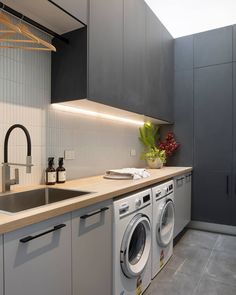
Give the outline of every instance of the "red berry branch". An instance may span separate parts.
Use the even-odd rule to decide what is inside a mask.
[[[180,146],[180,144],[176,142],[175,137],[173,132],[168,132],[166,136],[164,141],[160,141],[159,147],[160,149],[165,150],[166,154],[167,157],[172,156],[175,150],[177,150]]]

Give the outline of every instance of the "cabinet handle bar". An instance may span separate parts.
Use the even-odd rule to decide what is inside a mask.
[[[26,243],[30,241],[45,235],[52,232],[56,231],[66,226],[65,224],[60,224],[55,226],[54,227],[54,228],[50,230],[44,232],[40,234],[33,236],[28,236],[24,238],[20,239],[21,244],[22,243]]]
[[[85,219],[98,214],[108,210],[110,209],[107,207],[105,207],[97,211],[90,214],[86,214],[80,217],[81,219]]]

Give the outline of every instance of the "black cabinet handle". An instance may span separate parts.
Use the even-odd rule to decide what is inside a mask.
[[[229,177],[227,174],[226,179],[226,192],[228,196],[229,194]]]
[[[55,225],[53,229],[47,231],[42,233],[35,236],[28,236],[24,238],[20,239],[21,244],[22,243],[26,243],[30,241],[45,235],[52,232],[56,231],[66,226],[65,224],[60,224],[56,226]]]
[[[185,177],[183,177],[175,179],[177,180],[177,182],[185,179]]]
[[[107,207],[105,207],[97,211],[90,214],[86,214],[80,217],[81,219],[85,219],[93,216],[108,210],[110,209]]]

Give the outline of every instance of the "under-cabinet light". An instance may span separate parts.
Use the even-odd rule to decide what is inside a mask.
[[[62,104],[52,104],[52,106],[56,109],[67,112],[80,114],[94,117],[99,118],[126,123],[135,125],[142,126],[144,123],[144,121],[135,120],[123,117],[111,115],[94,111],[92,111],[76,107],[73,107]]]

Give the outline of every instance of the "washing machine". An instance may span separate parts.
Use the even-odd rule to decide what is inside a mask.
[[[152,213],[152,194],[151,189],[145,190],[117,200],[115,200],[113,204],[114,208],[113,251],[114,258],[113,261],[113,295],[141,295],[151,282],[151,259]]]
[[[175,211],[174,208],[174,184],[172,180],[152,188],[152,199],[153,203],[152,210],[152,226],[153,224],[152,231],[152,278],[154,278],[158,273],[165,265],[171,257],[173,253],[173,243]]]

